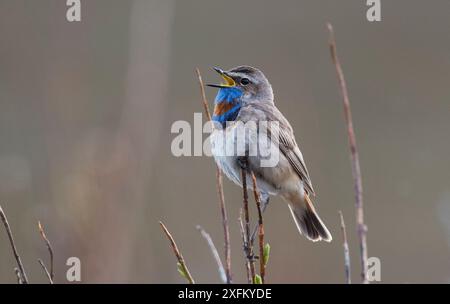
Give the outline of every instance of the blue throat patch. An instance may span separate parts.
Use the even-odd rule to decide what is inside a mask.
[[[212,118],[213,121],[221,123],[224,128],[227,121],[234,121],[239,113],[241,106],[240,98],[243,93],[239,88],[233,87],[228,88],[223,88],[219,89],[218,93],[215,99],[216,108],[220,108],[222,104],[222,106],[227,106],[228,110],[225,112],[218,114],[215,112]]]

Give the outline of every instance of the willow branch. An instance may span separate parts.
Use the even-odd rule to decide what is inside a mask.
[[[164,224],[160,221],[160,225],[163,231],[167,237],[171,245],[173,251],[184,274],[186,278],[190,284],[195,284],[195,282],[190,273],[187,267],[184,259],[175,242],[172,236]]]
[[[207,115],[208,121],[211,121],[211,116],[205,92],[204,83],[199,69],[197,68],[196,67],[196,72],[198,79],[201,93],[203,106],[204,108],[205,114]]]
[[[348,243],[345,223],[342,211],[339,211],[341,227],[342,236],[344,253],[344,258],[345,276],[346,282],[347,284],[351,284],[351,269],[350,256]]]
[[[248,259],[247,258],[245,247],[245,246],[248,242],[246,238],[244,226],[243,221],[243,208],[240,208],[240,212],[238,220],[240,232],[241,234],[244,251],[245,263],[246,272],[247,276],[247,280],[249,284],[251,284],[253,279],[251,275],[250,268],[250,263]]]
[[[219,167],[216,167],[216,186],[219,198],[219,202],[221,213],[222,219],[222,223],[224,234],[224,240],[225,262],[225,268],[227,279],[227,283],[232,283],[231,262],[231,254],[230,237],[228,219],[225,202],[223,188],[222,173]],[[200,71],[197,67],[196,71],[199,83],[202,99],[202,101],[205,113],[209,121],[211,121],[211,116],[205,92],[204,85]]]
[[[350,155],[352,167],[352,173],[354,182],[355,202],[356,216],[357,232],[359,241],[361,272],[361,279],[363,283],[368,283],[367,274],[367,270],[368,266],[367,261],[368,256],[367,245],[367,227],[364,222],[363,195],[362,182],[359,158],[353,124],[350,104],[349,100],[347,87],[343,72],[337,53],[336,43],[332,25],[328,22],[327,26],[329,33],[329,44],[332,60],[335,66],[343,102],[345,119],[347,124],[348,139],[350,150]]]
[[[45,271],[50,275],[48,275],[50,283],[53,283],[54,275],[54,258],[53,249],[50,242],[47,237],[42,225],[41,224],[40,220],[38,223],[38,227],[40,234],[42,238],[45,243],[49,253],[50,261],[50,273],[47,269],[41,259],[42,265],[40,266],[43,266]]]
[[[28,280],[21,259],[20,255],[18,253],[14,240],[11,229],[6,216],[1,206],[0,207],[0,217],[6,230],[13,252],[18,268],[20,272],[20,279],[24,284],[28,284]]]
[[[219,254],[215,245],[210,235],[199,225],[195,226],[200,232],[203,238],[206,240],[209,247],[217,264],[220,276],[223,283],[227,283],[227,279],[226,272],[223,265]]]
[[[258,221],[259,251],[260,273],[262,283],[265,283],[265,274],[266,270],[264,258],[264,228],[261,204],[260,194],[257,185],[257,181],[255,176],[253,172],[252,173],[253,191],[258,213]]]
[[[249,264],[250,274],[253,282],[255,275],[255,267],[253,249],[252,244],[250,241],[251,236],[250,233],[250,221],[249,214],[248,199],[247,178],[246,173],[247,175],[246,168],[241,170],[242,175],[243,199],[244,224],[245,239],[244,246],[244,252],[246,256],[247,263]],[[245,160],[246,163],[244,167],[247,168],[247,160]]]
[[[253,231],[251,235],[250,242],[253,243],[254,243],[254,241],[258,232],[259,232],[259,225],[258,223],[254,226]],[[268,205],[269,204],[263,204],[261,207],[262,214],[264,214],[265,211]]]

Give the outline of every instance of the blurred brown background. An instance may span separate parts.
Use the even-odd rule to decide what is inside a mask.
[[[339,52],[349,86],[362,168],[367,218],[369,255],[381,258],[381,277],[383,282],[450,282],[450,118],[450,58],[449,1],[382,1],[382,22],[367,23],[365,1],[143,1],[99,0],[82,2],[82,22],[67,23],[65,0],[0,0],[0,201],[8,216],[31,282],[46,282],[36,258],[48,259],[46,249],[39,236],[36,223],[41,220],[55,249],[57,282],[65,282],[66,258],[74,256],[81,258],[83,282],[185,282],[177,273],[175,260],[158,225],[158,220],[164,220],[176,239],[197,282],[220,282],[209,248],[194,227],[199,223],[211,234],[222,254],[222,232],[215,185],[215,167],[212,159],[205,157],[174,157],[171,153],[171,124],[178,119],[193,122],[193,113],[202,111],[194,68],[199,65],[206,80],[215,82],[219,79],[209,66],[228,68],[242,64],[260,66],[273,84],[277,104],[293,125],[318,194],[316,201],[322,217],[334,235],[332,244],[314,244],[299,236],[284,203],[274,198],[266,216],[266,238],[272,247],[267,282],[322,283],[343,282],[343,256],[337,211],[343,210],[348,226],[354,281],[359,279],[357,240],[355,235],[352,180],[342,109],[334,68],[330,60],[325,22],[332,21],[336,32]],[[235,281],[244,282],[245,277],[237,219],[241,200],[241,190],[226,180],[225,191],[231,227],[233,272]],[[15,262],[2,226],[0,236],[0,282],[13,283]],[[215,91],[208,88],[207,95],[212,103]]]

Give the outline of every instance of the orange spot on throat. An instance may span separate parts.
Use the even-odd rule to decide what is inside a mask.
[[[233,103],[226,102],[216,103],[214,110],[214,115],[218,116],[222,115],[226,113],[234,107],[237,104]]]

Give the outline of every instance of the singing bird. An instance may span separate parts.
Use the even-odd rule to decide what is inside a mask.
[[[287,203],[299,232],[312,241],[332,241],[332,236],[318,215],[314,207],[311,199],[315,194],[307,168],[301,152],[296,142],[293,130],[288,121],[274,104],[274,97],[272,87],[266,77],[259,69],[248,66],[239,66],[227,71],[217,68],[213,69],[219,73],[223,80],[222,84],[211,84],[207,85],[219,89],[215,101],[213,120],[215,127],[210,137],[211,151],[218,166],[230,180],[242,187],[242,170],[247,170],[247,187],[252,188],[251,172],[255,175],[262,200],[263,210],[267,206],[270,195],[282,197]],[[243,153],[238,153],[236,146],[241,145],[239,138],[244,138]],[[277,161],[263,163],[269,154]]]

